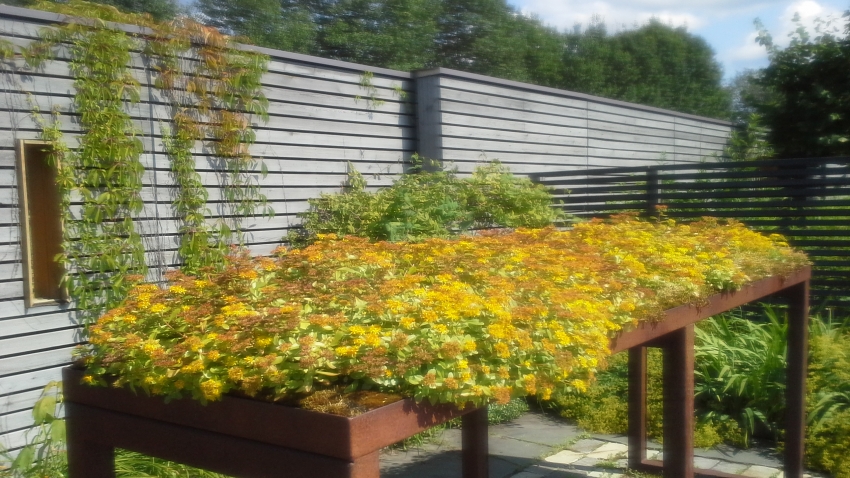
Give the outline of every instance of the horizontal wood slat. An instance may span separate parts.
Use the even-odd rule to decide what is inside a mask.
[[[782,233],[793,246],[801,248],[814,259],[813,294],[815,300],[850,307],[850,259],[844,259],[850,256],[850,158],[806,158],[794,159],[699,165],[657,165],[640,168],[621,167],[588,169],[581,171],[542,172],[532,177],[549,187],[561,204],[555,206],[581,217],[603,216],[628,211],[646,212],[651,189],[653,198],[666,207],[665,216],[681,220],[689,220],[707,216],[734,218],[762,231]],[[656,179],[650,179],[650,170]]]

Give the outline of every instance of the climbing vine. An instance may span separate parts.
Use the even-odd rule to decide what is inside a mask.
[[[119,31],[90,25],[72,23],[46,32],[23,53],[30,67],[39,67],[47,60],[55,46],[62,44],[68,48],[69,66],[76,92],[73,104],[84,134],[80,136],[78,149],[71,150],[59,144],[62,139],[54,121],[51,128],[44,129],[42,136],[53,144],[53,151],[61,151],[61,158],[54,157],[64,204],[64,245],[61,259],[69,273],[66,277],[66,284],[86,320],[95,319],[105,307],[112,307],[125,297],[134,276],[144,275],[146,271],[144,248],[132,218],[142,210],[143,202],[141,197],[143,168],[139,160],[143,147],[124,104],[139,102],[140,83],[131,75],[128,67],[133,40]],[[79,202],[79,207],[71,203],[72,193]]]
[[[154,85],[170,103],[170,124],[163,122],[160,128],[176,185],[173,209],[180,222],[178,252],[189,270],[220,264],[229,243],[242,241],[242,218],[259,212],[272,213],[252,176],[259,163],[250,156],[248,148],[255,138],[251,125],[254,114],[266,119],[267,103],[259,88],[267,60],[263,55],[237,49],[225,35],[187,19],[159,25],[144,15],[124,14],[112,7],[74,0],[65,4],[41,2],[34,7],[68,15],[92,17],[40,31],[40,39],[21,51],[29,67],[37,68],[58,55],[60,48],[66,49],[76,92],[73,105],[82,130],[77,148],[69,148],[63,140],[56,110],[48,122],[34,109],[34,118],[42,129],[41,137],[52,144],[50,161],[57,167],[62,203],[65,240],[61,259],[68,272],[65,281],[85,320],[92,319],[122,299],[131,285],[146,274],[145,250],[133,220],[143,209],[142,191],[144,168],[139,158],[144,150],[127,107],[140,101],[141,86],[130,70],[132,51],[141,51],[158,75]],[[194,152],[199,141],[212,156],[221,187],[219,216],[224,218],[212,226],[206,222],[208,193],[195,166]],[[130,35],[106,22],[132,23],[150,28],[153,33],[143,37]]]
[[[251,127],[254,114],[267,121],[268,102],[261,91],[261,77],[266,70],[267,58],[260,54],[236,49],[227,37],[215,30],[188,19],[183,19],[158,29],[156,36],[148,44],[147,51],[153,60],[153,67],[158,74],[155,86],[164,92],[170,103],[172,126],[162,125],[165,148],[171,159],[172,171],[178,189],[173,206],[181,221],[179,253],[184,259],[184,268],[192,270],[221,263],[228,244],[236,233],[236,242],[242,242],[241,218],[255,214],[260,207],[267,215],[272,213],[258,187],[250,178],[258,163],[250,154],[248,148],[256,139]],[[206,221],[208,194],[195,167],[196,163],[192,151],[196,143],[205,139],[224,173],[221,178],[222,219],[212,228]],[[261,173],[266,174],[264,166],[260,163]]]

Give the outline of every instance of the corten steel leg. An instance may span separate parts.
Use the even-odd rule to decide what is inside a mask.
[[[90,441],[84,436],[86,424],[84,417],[78,417],[76,404],[71,403],[65,403],[66,419],[66,439],[68,467],[68,478],[115,478],[114,463],[114,447]]]
[[[787,289],[785,295],[790,299],[787,354],[786,419],[785,454],[785,478],[801,478],[803,473],[804,438],[805,434],[805,393],[808,355],[807,350],[808,339],[809,305],[809,280]]]
[[[353,478],[380,478],[380,465],[379,463],[380,451],[376,451],[368,455],[362,456],[353,462],[350,476]]]
[[[694,412],[694,326],[691,324],[666,335],[663,351],[663,438],[663,477],[668,478],[690,478],[694,477],[693,454]]]
[[[489,474],[488,457],[488,410],[485,406],[462,416],[462,478],[488,478]]]
[[[629,385],[628,398],[628,464],[630,469],[639,470],[643,468],[642,462],[646,457],[646,410],[647,380],[646,376],[647,368],[647,346],[636,346],[628,350],[629,358],[628,381]]]

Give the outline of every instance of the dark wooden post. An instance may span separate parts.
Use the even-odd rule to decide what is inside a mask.
[[[646,211],[648,217],[658,217],[658,212],[657,207],[660,203],[659,196],[660,186],[658,176],[658,169],[650,166],[646,171],[646,186],[647,190]]]
[[[462,478],[488,478],[489,474],[488,449],[488,410],[485,406],[462,416]]]
[[[75,403],[66,402],[64,405],[66,414],[66,429],[68,469],[68,478],[115,478],[114,463],[114,448],[98,441],[89,439],[87,430],[91,424],[87,424],[84,417],[78,417],[77,407]]]
[[[628,371],[629,381],[628,404],[628,462],[630,470],[643,470],[642,462],[646,457],[646,413],[647,379],[646,375],[647,369],[647,346],[636,346],[628,350],[629,356],[629,367]]]
[[[805,401],[808,354],[809,296],[809,280],[788,288],[785,295],[790,299],[789,314],[787,358],[786,414],[785,459],[785,478],[801,478],[803,474],[803,465],[805,430]]]
[[[663,477],[668,478],[690,478],[694,477],[693,452],[694,414],[694,325],[690,324],[666,335],[664,339],[663,352],[663,398],[664,402],[663,419]]]

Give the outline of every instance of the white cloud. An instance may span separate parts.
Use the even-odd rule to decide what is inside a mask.
[[[666,24],[677,26],[684,26],[691,30],[698,29],[706,24],[701,18],[693,14],[684,12],[674,12],[665,10],[658,12],[646,12],[638,13],[637,18],[637,23],[640,24],[646,23],[652,19],[657,19]]]
[[[657,18],[666,23],[676,26],[684,26],[691,30],[699,29],[714,19],[757,10],[771,4],[785,3],[781,0],[691,0],[686,3],[679,0],[598,0],[594,1],[568,0],[511,0],[514,4],[518,5],[523,13],[537,15],[546,23],[562,29],[570,29],[577,24],[585,26],[596,16],[601,17],[609,28],[617,30],[643,24],[653,18]]]
[[[840,34],[842,25],[840,21],[842,13],[839,9],[824,5],[813,0],[798,0],[787,7],[779,18],[780,26],[779,31],[772,35],[775,42],[781,46],[786,46],[790,41],[790,34],[798,28],[798,23],[806,29],[810,34],[815,35],[818,28],[828,28]],[[829,22],[831,19],[833,22],[830,27],[820,22]],[[795,22],[795,16],[798,17],[798,22]]]
[[[767,57],[767,53],[766,48],[758,44],[756,40],[757,36],[757,32],[753,32],[748,35],[741,45],[726,52],[721,55],[723,61],[746,61],[763,59]]]

